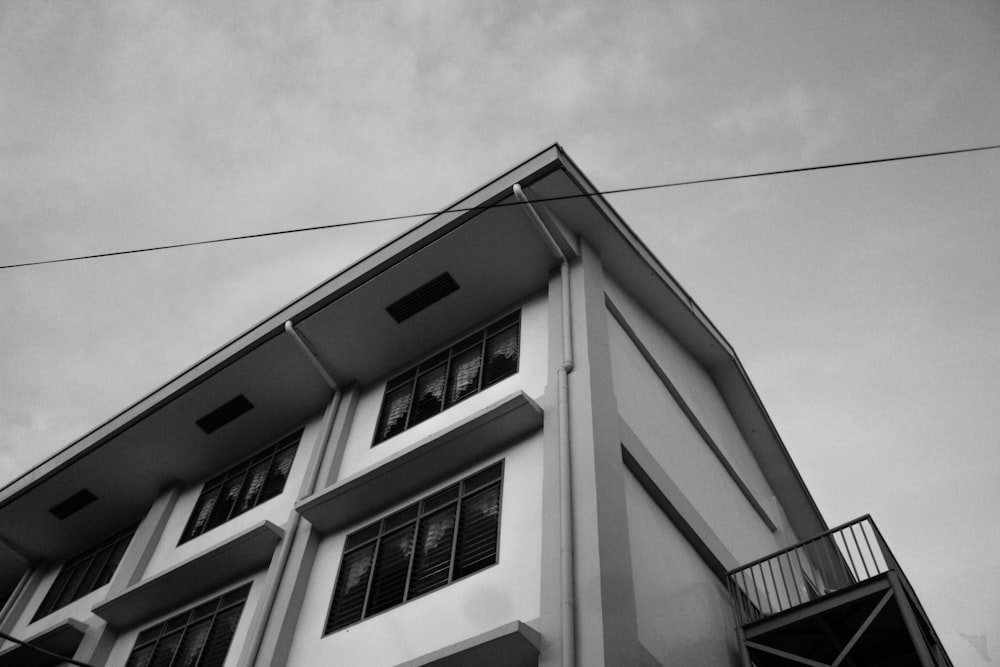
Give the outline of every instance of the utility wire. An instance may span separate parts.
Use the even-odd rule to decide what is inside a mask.
[[[890,157],[748,173],[605,190],[587,193],[534,198],[528,201],[535,203],[641,191],[779,175],[892,162],[1000,149],[998,144],[976,147]],[[443,211],[433,211],[350,221],[344,222],[196,241],[85,255],[4,265],[0,265],[0,270],[101,258],[258,238],[399,220],[437,215]],[[481,211],[492,208],[521,205],[517,201],[498,203],[486,206],[446,209],[447,213]]]
[[[43,654],[56,659],[61,662],[66,663],[80,667],[93,667],[92,665],[63,656],[27,642],[16,638],[0,631],[0,638],[19,644],[29,649]]]

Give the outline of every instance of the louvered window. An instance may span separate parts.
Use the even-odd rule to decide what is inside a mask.
[[[377,427],[375,445],[435,415],[463,399],[516,373],[518,369],[520,316],[519,310],[490,325],[388,382]]]
[[[248,583],[240,588],[181,613],[157,625],[140,632],[125,667],[221,667],[224,662],[250,588]]]
[[[182,543],[224,523],[281,493],[293,462],[301,433],[299,431],[234,466],[205,484],[181,538]]]
[[[497,563],[502,475],[502,461],[367,527],[348,535],[325,631],[330,633]]]
[[[131,540],[138,526],[134,525],[100,543],[65,563],[47,593],[35,615],[34,621],[58,609],[109,583]]]

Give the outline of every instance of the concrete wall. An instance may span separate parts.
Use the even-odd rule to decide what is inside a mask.
[[[648,652],[663,665],[705,665],[738,667],[739,659],[733,614],[725,587],[630,473],[625,471],[625,486],[639,641]]]
[[[738,561],[746,562],[767,554],[797,541],[760,468],[708,373],[675,339],[619,289],[611,286],[608,293],[612,306],[608,316],[615,392],[621,415],[662,467],[667,470],[686,496]]]
[[[342,479],[378,463],[401,450],[435,433],[447,425],[474,413],[518,389],[537,400],[544,394],[547,377],[547,296],[542,294],[521,305],[521,332],[519,369],[516,374],[460,402],[437,415],[373,447],[375,431],[385,389],[385,380],[367,387],[360,396],[342,459],[338,479]],[[452,340],[442,340],[441,350],[472,331],[455,331]],[[393,375],[405,371],[409,366],[394,370]],[[510,311],[496,313],[498,317]],[[418,363],[421,359],[415,358],[413,362]]]
[[[717,457],[705,443],[690,421],[617,323],[613,320],[610,325],[614,383],[621,415],[645,445],[660,466],[667,470],[686,496],[738,561],[749,561],[780,548],[775,536],[749,502]]]
[[[542,434],[537,433],[447,481],[342,531],[326,537],[320,542],[287,663],[291,667],[307,667],[329,663],[335,656],[337,664],[375,666],[397,664],[446,647],[514,620],[533,621],[540,614],[541,556]],[[472,473],[501,458],[505,461],[502,495],[498,564],[351,626],[323,636],[324,626],[340,564],[346,535]]]

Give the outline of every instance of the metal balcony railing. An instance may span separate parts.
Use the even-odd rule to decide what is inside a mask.
[[[898,570],[898,565],[869,515],[860,518],[832,529],[814,538],[765,557],[727,573],[727,583],[735,606],[738,624],[745,625],[763,619],[835,593],[892,570]]]

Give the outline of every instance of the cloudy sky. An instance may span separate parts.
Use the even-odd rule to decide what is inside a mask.
[[[477,2],[115,3],[5,0],[0,6],[0,265],[438,209],[557,140],[600,188],[613,188],[1000,143],[1000,2]],[[983,658],[961,634],[987,637],[993,656],[1000,655],[1000,350],[1000,150],[964,155],[611,196],[611,202],[732,342],[830,525],[870,512],[887,536],[957,665],[983,664]],[[406,221],[98,260],[0,270],[0,484],[8,482],[326,277],[413,224]]]

